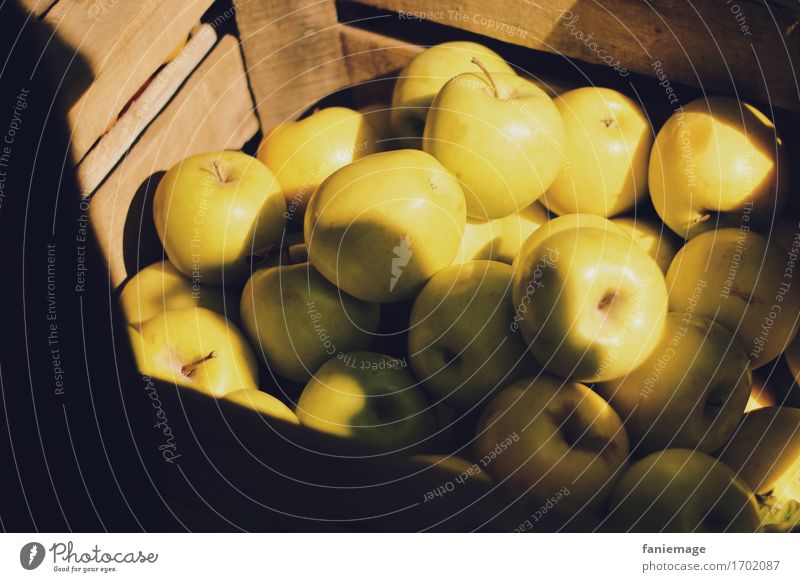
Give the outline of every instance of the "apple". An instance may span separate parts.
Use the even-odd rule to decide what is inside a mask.
[[[525,241],[536,229],[549,220],[548,213],[540,203],[536,202],[519,211],[500,218],[485,220],[467,218],[460,248],[452,264],[459,264],[474,260],[492,260],[511,264]]]
[[[406,368],[406,362],[389,356],[370,352],[351,352],[337,356],[322,365],[305,387],[297,403],[296,412],[301,424],[325,433],[356,441],[385,452],[423,447],[435,430],[435,415],[424,394],[418,387],[413,377]]]
[[[162,312],[142,324],[139,333],[130,327],[134,353],[139,371],[156,379],[195,389],[216,397],[238,390],[257,389],[258,373],[256,358],[245,338],[237,328],[224,317],[208,309],[197,307],[187,307]]]
[[[556,375],[589,382],[608,381],[623,376],[643,363],[661,341],[667,313],[667,291],[663,275],[652,258],[626,235],[614,232],[613,228],[579,227],[560,230],[546,237],[545,225],[535,232],[523,247],[515,262],[513,293],[515,312],[512,328],[520,330],[539,363]]]
[[[168,261],[160,261],[143,268],[124,285],[120,293],[120,303],[127,322],[135,327],[166,310],[188,307],[205,307],[224,316],[226,311],[224,292],[217,288],[195,285]],[[228,308],[233,311],[234,305],[229,303]]]
[[[446,82],[461,73],[473,71],[474,67],[471,61],[474,57],[480,59],[491,72],[515,74],[514,69],[505,62],[502,57],[490,49],[477,43],[465,41],[455,41],[432,46],[413,58],[399,74],[393,90],[390,118],[395,137],[400,138],[404,147],[419,148],[429,106]]]
[[[678,238],[659,221],[636,217],[620,217],[611,219],[613,223],[622,229],[655,260],[662,272],[666,274],[672,260],[680,248],[682,243]]]
[[[299,421],[294,413],[288,406],[275,397],[263,391],[250,389],[244,389],[231,392],[224,395],[224,399],[272,418],[278,419],[291,424],[300,425]]]
[[[159,182],[153,201],[155,226],[168,258],[179,271],[194,281],[211,285],[218,285],[241,282],[250,274],[252,255],[280,241],[285,224],[286,206],[280,186],[269,169],[256,159],[236,150],[198,154],[188,157],[170,169]]]
[[[647,194],[648,161],[653,141],[653,135],[649,120],[640,105],[616,90],[599,87],[583,87],[562,93],[555,101],[563,123],[565,132],[564,145],[566,159],[562,168],[542,198],[543,205],[556,214],[587,213],[603,216],[613,216],[631,209]]]
[[[740,226],[745,218],[753,227],[768,228],[774,216],[779,215],[787,197],[788,187],[788,162],[782,142],[772,122],[752,105],[727,97],[712,97],[694,100],[672,115],[658,132],[651,154],[649,165],[649,183],[651,198],[657,212],[664,222],[681,237],[688,239],[702,232],[722,227]]]
[[[657,533],[666,532],[735,532],[752,533],[758,531],[760,522],[758,505],[752,492],[729,467],[703,452],[684,449],[670,449],[653,453],[629,467],[615,487],[611,499],[611,509],[608,518],[616,531]]]
[[[496,480],[510,486],[516,493],[525,495],[533,508],[539,507],[565,488],[564,494],[554,509],[562,515],[574,515],[584,512],[599,512],[604,505],[627,460],[629,450],[628,439],[619,416],[601,397],[581,383],[542,375],[518,381],[505,388],[489,402],[479,422],[475,443],[475,455]]]
[[[471,410],[485,400],[491,392],[509,383],[536,372],[536,367],[520,337],[511,331],[509,324],[514,316],[511,301],[512,266],[494,261],[474,261],[446,268],[434,275],[415,299],[409,323],[408,346],[411,368],[432,395],[449,403],[460,410]]]
[[[458,75],[446,83],[432,103],[426,121],[423,137],[423,150],[431,154],[458,179],[464,189],[468,216],[479,219],[498,218],[521,210],[539,198],[551,184],[561,168],[564,155],[564,129],[558,110],[550,97],[534,83],[512,74],[491,73],[476,59],[476,66],[485,70]]]
[[[345,107],[330,107],[321,109],[298,121],[290,121],[277,126],[262,140],[256,156],[273,172],[281,186],[286,199],[287,215],[302,217],[310,197],[321,183],[335,171],[354,161],[377,151],[377,134],[360,112]]]
[[[663,339],[645,362],[621,378],[600,384],[595,387],[624,420],[632,448],[638,455],[668,448],[690,448],[713,454],[735,431],[747,402],[752,381],[747,354],[732,332],[710,320],[681,313],[669,313]]]
[[[746,228],[727,228],[702,233],[690,240],[674,257],[667,274],[670,310],[680,312],[692,311],[697,316],[713,319],[736,333],[749,355],[752,370],[764,365],[779,355],[795,336],[800,308],[800,296],[792,286],[793,269],[784,252],[761,235]]]
[[[719,454],[720,460],[732,468],[742,480],[748,484],[755,492],[762,494],[772,493],[779,497],[790,492],[796,499],[800,491],[800,408],[773,406],[751,411],[744,415],[735,433]]]
[[[364,117],[365,121],[370,125],[375,135],[375,147],[377,151],[383,151],[395,149],[396,143],[391,123],[391,117],[392,109],[390,103],[373,103],[358,110]]]
[[[784,351],[783,354],[784,359],[789,369],[796,384],[800,384],[800,335],[799,333]]]
[[[388,303],[404,300],[416,294],[433,274],[452,263],[461,242],[466,218],[464,197],[457,180],[430,155],[416,150],[399,150],[371,155],[340,169],[323,182],[310,201],[305,217],[304,232],[310,261],[324,277],[347,293],[364,301]]]
[[[254,346],[260,349],[261,354],[270,370],[292,380],[306,382],[325,361],[344,352],[366,349],[378,327],[380,312],[379,304],[363,302],[340,291],[319,274],[309,263],[294,265],[285,265],[256,270],[245,286],[241,300],[241,316],[244,330]]]

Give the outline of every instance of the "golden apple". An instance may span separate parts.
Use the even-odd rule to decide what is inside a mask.
[[[613,223],[622,229],[655,260],[662,272],[666,274],[672,260],[680,248],[682,243],[676,236],[659,221],[635,217],[621,217],[612,219]]]
[[[278,419],[291,424],[300,425],[299,420],[292,410],[281,401],[275,397],[263,391],[250,389],[232,391],[224,395],[224,399],[235,403],[243,407],[253,410],[269,417]]]

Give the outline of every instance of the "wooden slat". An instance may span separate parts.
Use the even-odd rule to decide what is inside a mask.
[[[176,97],[147,129],[137,143],[91,199],[89,207],[89,218],[109,265],[112,285],[117,288],[129,274],[126,264],[139,241],[138,223],[125,229],[130,217],[129,211],[135,196],[144,194],[150,201],[157,183],[158,175],[185,157],[205,151],[239,148],[258,131],[258,121],[253,111],[253,106],[237,41],[232,36],[225,36],[192,75]],[[152,232],[152,217],[143,216],[143,228]]]
[[[157,69],[185,36],[214,0],[173,0],[162,2],[153,0],[107,3],[78,0],[61,0],[44,16],[44,22],[53,29],[55,42],[65,46],[59,48],[64,69],[64,94],[69,106],[68,119],[72,132],[72,148],[76,163],[80,160],[141,86]]]
[[[273,0],[262,2],[247,0],[233,0],[248,74],[263,128],[265,132],[279,123],[297,116],[306,108],[331,92],[346,85],[347,75],[338,35],[336,11],[333,0]]]
[[[604,0],[600,2],[593,0],[462,0],[448,9],[437,8],[426,0],[358,0],[361,4],[413,15],[518,45],[580,59],[593,64],[602,64],[597,50],[630,71],[656,77],[655,63],[660,62],[670,82],[699,86],[710,92],[738,93],[741,97],[796,110],[800,109],[796,73],[800,68],[800,34],[784,35],[796,18],[790,11],[772,4],[768,9],[762,1],[742,0],[732,3],[716,0]],[[405,21],[402,13],[397,15],[399,26]]]
[[[21,5],[32,14],[38,17],[54,4],[57,0],[22,0]]]

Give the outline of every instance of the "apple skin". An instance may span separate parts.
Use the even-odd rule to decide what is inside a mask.
[[[466,199],[468,216],[482,220],[502,217],[521,210],[535,201],[545,192],[561,169],[564,155],[564,129],[558,110],[550,97],[534,83],[515,75],[496,73],[491,75],[491,82],[482,72],[461,74],[447,82],[431,104],[423,133],[423,150],[433,155],[442,165],[453,173],[462,185]],[[498,90],[495,97],[492,81]]]
[[[631,209],[647,194],[648,163],[654,136],[647,115],[637,103],[616,90],[598,87],[583,87],[563,93],[554,101],[563,121],[565,132],[564,146],[567,160],[541,200],[548,209],[556,214],[587,213],[608,217]]]
[[[305,216],[304,233],[310,261],[326,279],[354,297],[370,302],[391,303],[410,298],[439,270],[451,264],[459,248],[466,219],[464,196],[456,179],[430,155],[417,150],[399,150],[380,153],[358,160],[336,172],[324,181],[312,198]]]
[[[330,174],[353,161],[378,151],[376,132],[360,112],[345,107],[331,107],[321,109],[302,119],[281,124],[272,130],[263,140],[256,155],[275,175],[285,195],[288,214],[302,218],[309,199],[317,188]]]
[[[732,333],[718,323],[702,318],[692,318],[680,313],[669,313],[662,341],[643,364],[621,378],[594,386],[596,390],[608,401],[624,421],[633,451],[640,455],[667,448],[689,448],[712,454],[728,440],[736,429],[748,399],[752,380],[747,353]]]
[[[392,111],[390,103],[373,103],[358,110],[372,129],[375,136],[375,152],[388,151],[393,149],[397,149],[397,140],[394,139],[394,135],[391,123],[391,115]]]
[[[224,395],[224,399],[235,403],[243,407],[248,408],[267,416],[273,418],[286,422],[290,424],[299,425],[300,423],[297,417],[291,409],[278,399],[268,393],[258,390],[246,389],[228,393]]]
[[[742,480],[758,493],[765,494],[772,491],[778,498],[790,491],[795,497],[800,491],[800,408],[774,406],[758,409],[744,414],[735,433],[719,454],[720,460],[732,468]]]
[[[511,298],[512,266],[494,261],[475,261],[449,267],[434,275],[415,299],[409,323],[408,349],[411,367],[415,374],[424,384],[429,393],[461,410],[469,410],[479,405],[493,391],[507,384],[536,372],[538,368],[518,335],[511,332],[509,324],[514,316]]]
[[[736,333],[750,357],[752,370],[764,365],[779,355],[795,336],[797,330],[796,321],[800,312],[800,295],[785,288],[785,283],[791,283],[791,277],[786,278],[787,255],[778,247],[756,232],[732,228],[726,228],[700,234],[692,239],[677,253],[667,273],[670,310],[680,312],[691,310],[698,316],[713,319]],[[764,326],[770,330],[765,333]]]
[[[351,352],[324,363],[307,384],[297,403],[296,414],[303,425],[328,434],[354,440],[384,452],[424,448],[435,429],[435,415],[424,394],[418,387],[412,375],[403,366],[403,362],[389,356],[370,352]]]
[[[792,375],[796,384],[800,384],[800,334],[798,334],[784,351],[783,354],[784,359]]]
[[[477,43],[466,41],[453,41],[444,43],[430,47],[412,59],[399,74],[393,91],[390,120],[395,137],[400,139],[402,147],[419,149],[421,145],[421,137],[430,105],[447,81],[459,74],[477,70],[471,60],[478,57],[490,72],[515,74],[514,69],[505,62],[502,57],[490,49]]]
[[[265,360],[270,370],[292,380],[305,382],[326,361],[343,352],[366,349],[378,327],[380,315],[380,305],[358,300],[337,289],[308,264],[272,267],[256,271],[245,285],[241,300],[241,317],[246,334]]]
[[[788,161],[786,153],[771,121],[753,106],[728,97],[712,97],[692,101],[670,117],[656,136],[649,163],[649,182],[651,199],[660,217],[676,233],[687,240],[705,230],[742,225],[742,217],[745,212],[754,228],[768,228],[774,216],[779,215],[788,194]]]
[[[518,381],[505,388],[490,401],[480,418],[475,443],[475,454],[478,459],[489,459],[485,465],[496,481],[505,483],[518,494],[525,494],[533,508],[540,506],[565,487],[570,491],[557,505],[558,514],[567,515],[601,511],[627,460],[629,452],[628,439],[619,416],[604,400],[585,385],[571,380],[562,380],[543,375]],[[498,443],[503,450],[495,452]]]
[[[629,467],[615,487],[611,498],[609,520],[614,531],[655,533],[724,532],[754,533],[759,530],[760,521],[758,504],[753,493],[742,480],[738,479],[730,468],[705,453],[686,449],[670,449],[653,453]]]
[[[139,371],[156,379],[191,388],[216,397],[238,390],[258,389],[258,371],[255,355],[241,332],[226,318],[208,309],[196,307],[189,307],[162,312],[141,325],[139,336],[131,332],[134,354]],[[198,365],[188,373],[181,372],[183,367],[198,361],[213,352],[217,355]]]
[[[266,166],[254,158],[238,151],[206,153],[190,156],[170,169],[159,182],[154,198],[154,217],[157,232],[170,261],[183,274],[210,286],[243,282],[249,275],[251,267],[249,258],[256,252],[280,241],[285,224],[286,205],[280,185]]]
[[[661,341],[667,313],[667,291],[663,276],[654,261],[627,236],[606,228],[582,227],[560,230],[548,237],[543,236],[544,225],[525,244],[516,261],[513,288],[515,314],[512,326],[520,329],[530,349],[539,363],[555,375],[591,382],[606,381],[621,377],[642,364]]]
[[[492,260],[512,264],[523,244],[533,232],[549,220],[549,215],[541,204],[535,202],[522,210],[503,217],[489,220],[467,219],[460,247],[453,264],[458,264],[476,260]]]
[[[655,260],[662,272],[666,273],[674,257],[682,246],[682,241],[677,237],[659,221],[650,220],[638,217],[619,217],[611,219],[613,223],[622,229]]]
[[[126,283],[120,293],[120,303],[127,322],[136,328],[157,314],[167,310],[188,307],[204,307],[225,316],[225,299],[223,290],[211,287],[201,287],[193,288],[192,281],[179,272],[169,261],[161,261],[144,267]],[[230,309],[234,304],[228,304]]]

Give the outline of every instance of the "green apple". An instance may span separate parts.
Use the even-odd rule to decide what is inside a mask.
[[[764,365],[779,355],[795,336],[800,308],[800,296],[792,284],[793,268],[784,252],[755,231],[738,228],[728,228],[702,233],[690,240],[675,256],[667,274],[670,310],[680,312],[692,311],[695,315],[712,319],[734,331],[750,356],[752,370]]]
[[[297,403],[296,412],[301,424],[325,433],[353,440],[386,452],[404,449],[423,447],[435,430],[435,415],[424,394],[417,386],[404,361],[384,355],[370,352],[352,352],[338,356],[322,365],[305,387]]]
[[[505,388],[489,402],[479,422],[475,443],[475,453],[496,480],[507,484],[519,494],[525,494],[534,509],[544,504],[565,487],[566,493],[555,508],[559,514],[574,515],[582,511],[599,512],[604,505],[627,460],[629,450],[628,439],[619,416],[601,397],[581,383],[544,376],[517,381]]]
[[[250,273],[252,255],[280,241],[285,224],[286,205],[280,185],[266,166],[254,158],[238,151],[222,151],[190,156],[170,169],[160,180],[154,198],[154,217],[157,232],[169,259],[180,272],[197,282],[212,285],[242,282]]]
[[[208,309],[197,307],[188,307],[161,312],[141,325],[140,334],[130,333],[139,372],[160,380],[195,389],[214,396],[223,396],[231,391],[257,389],[258,372],[256,359],[249,344],[239,330],[224,317]]]
[[[513,298],[515,309],[513,328],[519,328],[538,362],[556,375],[592,382],[611,380],[623,376],[643,363],[661,341],[667,313],[667,291],[663,276],[653,259],[626,235],[615,232],[610,228],[579,227],[557,231],[549,237],[542,236],[544,225],[527,240],[515,263]]]
[[[643,364],[623,377],[595,387],[624,420],[633,451],[640,455],[667,448],[689,448],[712,453],[725,443],[737,427],[750,393],[751,379],[747,354],[732,332],[710,320],[681,313],[669,313],[662,341]]]
[[[181,273],[168,261],[161,261],[150,265],[142,269],[125,284],[120,293],[120,303],[127,322],[135,327],[166,310],[188,307],[205,307],[225,316],[225,300],[223,291],[217,288],[203,286],[195,284]],[[228,305],[228,309],[234,309],[234,305]]]
[[[758,493],[763,494],[772,493],[779,497],[788,496],[797,499],[800,494],[800,408],[773,406],[752,411],[745,414],[735,433],[719,454],[720,460],[732,468],[742,480]]]
[[[465,41],[455,41],[432,46],[413,58],[400,73],[394,87],[390,120],[395,136],[401,139],[404,147],[420,148],[420,142],[429,106],[447,81],[461,73],[474,71],[473,58],[479,58],[491,72],[514,74],[514,69],[505,62],[497,53],[477,43]]]
[[[758,505],[752,492],[729,467],[702,452],[684,449],[669,449],[653,453],[632,465],[624,474],[615,487],[611,499],[611,508],[608,519],[617,531],[658,533],[665,532],[737,532],[750,533],[758,531],[760,522]]]
[[[564,125],[565,134],[564,145],[567,160],[541,200],[548,209],[557,214],[587,213],[611,217],[631,209],[647,194],[648,162],[653,139],[650,123],[641,106],[621,93],[612,89],[597,87],[583,87],[562,93],[555,101]]]
[[[411,368],[430,393],[461,410],[469,410],[479,405],[493,391],[509,383],[536,372],[536,367],[520,337],[511,331],[510,324],[514,315],[511,300],[512,266],[494,261],[475,261],[449,267],[434,275],[416,298],[411,313],[409,325],[408,346]]]
[[[224,399],[235,403],[243,407],[253,410],[269,417],[281,420],[290,424],[300,425],[299,421],[297,417],[288,406],[275,397],[263,391],[250,389],[244,389],[231,392],[224,395]]]
[[[660,217],[679,236],[688,239],[701,232],[722,227],[738,226],[746,220],[752,227],[767,228],[783,206],[788,192],[788,162],[782,142],[772,122],[754,106],[729,97],[710,97],[692,101],[670,117],[658,133],[652,151],[649,164],[649,183],[651,199]]]
[[[452,263],[461,242],[466,218],[464,197],[457,180],[430,155],[416,150],[400,150],[380,153],[358,160],[336,172],[324,181],[312,198],[305,216],[304,232],[310,261],[324,277],[347,293],[365,301],[385,303],[401,301],[415,295],[433,274]]]
[[[458,264],[476,260],[492,260],[511,264],[525,241],[536,229],[549,220],[548,212],[536,201],[519,212],[515,212],[504,217],[486,220],[480,220],[472,218],[467,219],[460,247],[453,264]]]
[[[469,217],[481,219],[495,218],[518,212],[538,199],[550,185],[561,168],[564,155],[564,129],[558,110],[549,96],[533,82],[514,75],[478,71],[459,75],[447,82],[431,104],[423,135],[423,150],[431,154],[458,179],[464,189]]]
[[[379,304],[363,302],[342,292],[326,280],[308,263],[279,266],[257,270],[247,282],[241,298],[241,314],[244,330],[254,346],[258,347],[270,370],[295,381],[307,381],[324,362],[344,352],[366,349],[378,327],[380,312]]]
[[[256,155],[275,175],[285,195],[288,215],[302,217],[309,199],[316,189],[330,174],[353,161],[377,151],[376,133],[360,112],[342,107],[331,107],[321,109],[300,120],[283,123],[271,131],[263,140]]]
[[[613,223],[622,229],[655,260],[662,272],[666,274],[672,260],[680,248],[682,243],[678,238],[659,221],[635,217],[621,217],[612,219]]]

